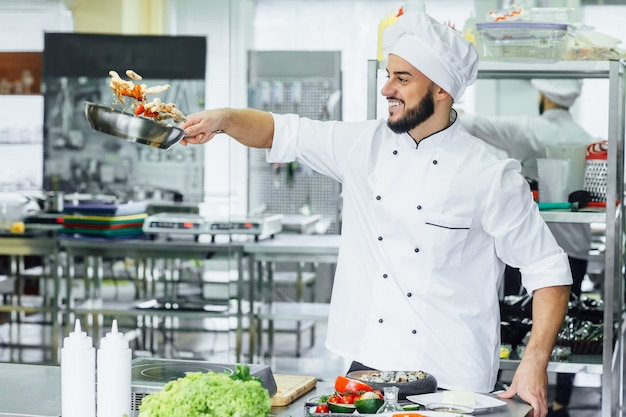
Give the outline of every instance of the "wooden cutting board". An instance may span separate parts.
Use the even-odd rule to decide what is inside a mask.
[[[277,387],[277,391],[275,395],[271,397],[272,406],[285,406],[293,402],[311,390],[316,387],[317,378],[310,376],[290,375],[282,374],[273,374]]]

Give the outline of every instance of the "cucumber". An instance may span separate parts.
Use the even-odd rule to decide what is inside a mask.
[[[358,412],[362,414],[376,414],[376,413],[384,403],[384,400],[377,398],[371,398],[369,399],[363,399],[355,401],[355,405]]]
[[[354,412],[356,408],[357,407],[353,404],[340,404],[328,402],[329,411],[332,413],[339,413],[350,414]]]

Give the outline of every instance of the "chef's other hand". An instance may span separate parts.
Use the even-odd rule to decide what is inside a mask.
[[[517,395],[532,407],[532,417],[545,417],[548,412],[547,392],[548,380],[546,369],[541,367],[531,360],[522,360],[519,365],[514,375],[511,385],[505,392],[498,394],[498,398],[509,399]]]
[[[206,110],[186,116],[187,120],[178,126],[185,131],[185,136],[179,143],[185,146],[188,144],[204,144],[211,140],[217,133],[221,133],[218,126],[219,122],[221,118],[220,114],[220,110]]]

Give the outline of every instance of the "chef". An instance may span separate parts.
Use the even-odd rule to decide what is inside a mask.
[[[388,119],[358,122],[316,121],[292,115],[279,115],[251,109],[215,109],[193,114],[181,126],[188,136],[183,143],[202,144],[213,138],[217,131],[223,131],[244,145],[268,149],[268,162],[298,161],[342,183],[344,210],[341,241],[331,301],[326,346],[332,351],[365,366],[382,370],[421,370],[434,375],[440,388],[488,392],[495,387],[499,365],[499,311],[498,292],[505,263],[520,265],[525,289],[534,294],[532,335],[509,389],[501,395],[509,399],[517,394],[534,408],[534,417],[547,415],[547,363],[566,310],[571,279],[566,253],[559,247],[539,213],[516,160],[496,160],[480,141],[465,132],[451,106],[477,77],[478,56],[473,46],[455,31],[420,12],[406,12],[384,34],[388,79],[381,92],[390,106]]]
[[[522,163],[522,174],[529,178],[538,178],[537,159],[547,157],[546,148],[551,145],[562,145],[577,146],[584,150],[595,139],[576,122],[569,110],[581,94],[582,81],[578,79],[533,79],[530,84],[539,92],[539,116],[523,116],[498,117],[464,113],[461,118],[463,126],[472,134],[480,138],[489,144],[504,151]],[[581,286],[587,270],[588,256],[591,244],[591,229],[588,223],[550,223],[549,226],[558,243],[567,252],[573,279],[571,291],[574,296],[581,296]],[[556,380],[556,393],[548,415],[567,415],[565,410],[571,397],[575,373],[558,373]],[[519,293],[519,271],[515,268],[507,268],[505,272],[505,293]],[[582,177],[577,182],[582,183]]]

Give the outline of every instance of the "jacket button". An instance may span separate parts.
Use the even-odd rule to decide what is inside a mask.
[[[421,210],[422,208],[422,206],[421,205],[417,205],[416,209],[417,207],[417,210]]]
[[[376,195],[376,200],[381,200],[381,196],[379,194],[377,197]]]
[[[413,334],[416,334],[417,332],[418,331],[414,329],[410,332]]]
[[[412,293],[410,291],[408,294],[407,292],[407,297],[410,297],[408,298],[412,297]]]
[[[416,253],[417,253],[421,250],[419,248],[415,248],[414,251]]]
[[[386,279],[387,277],[388,279],[388,273],[387,275],[386,273],[381,276]]]
[[[384,240],[383,239],[382,235],[381,237],[380,235],[377,239],[380,241]]]
[[[396,151],[395,149],[393,152],[393,155],[397,155],[398,153],[397,149]]]
[[[383,319],[381,318],[379,318],[378,322],[382,324],[383,323]]]
[[[433,160],[432,164],[433,162],[433,165],[437,165],[438,163],[438,161],[437,160]]]

